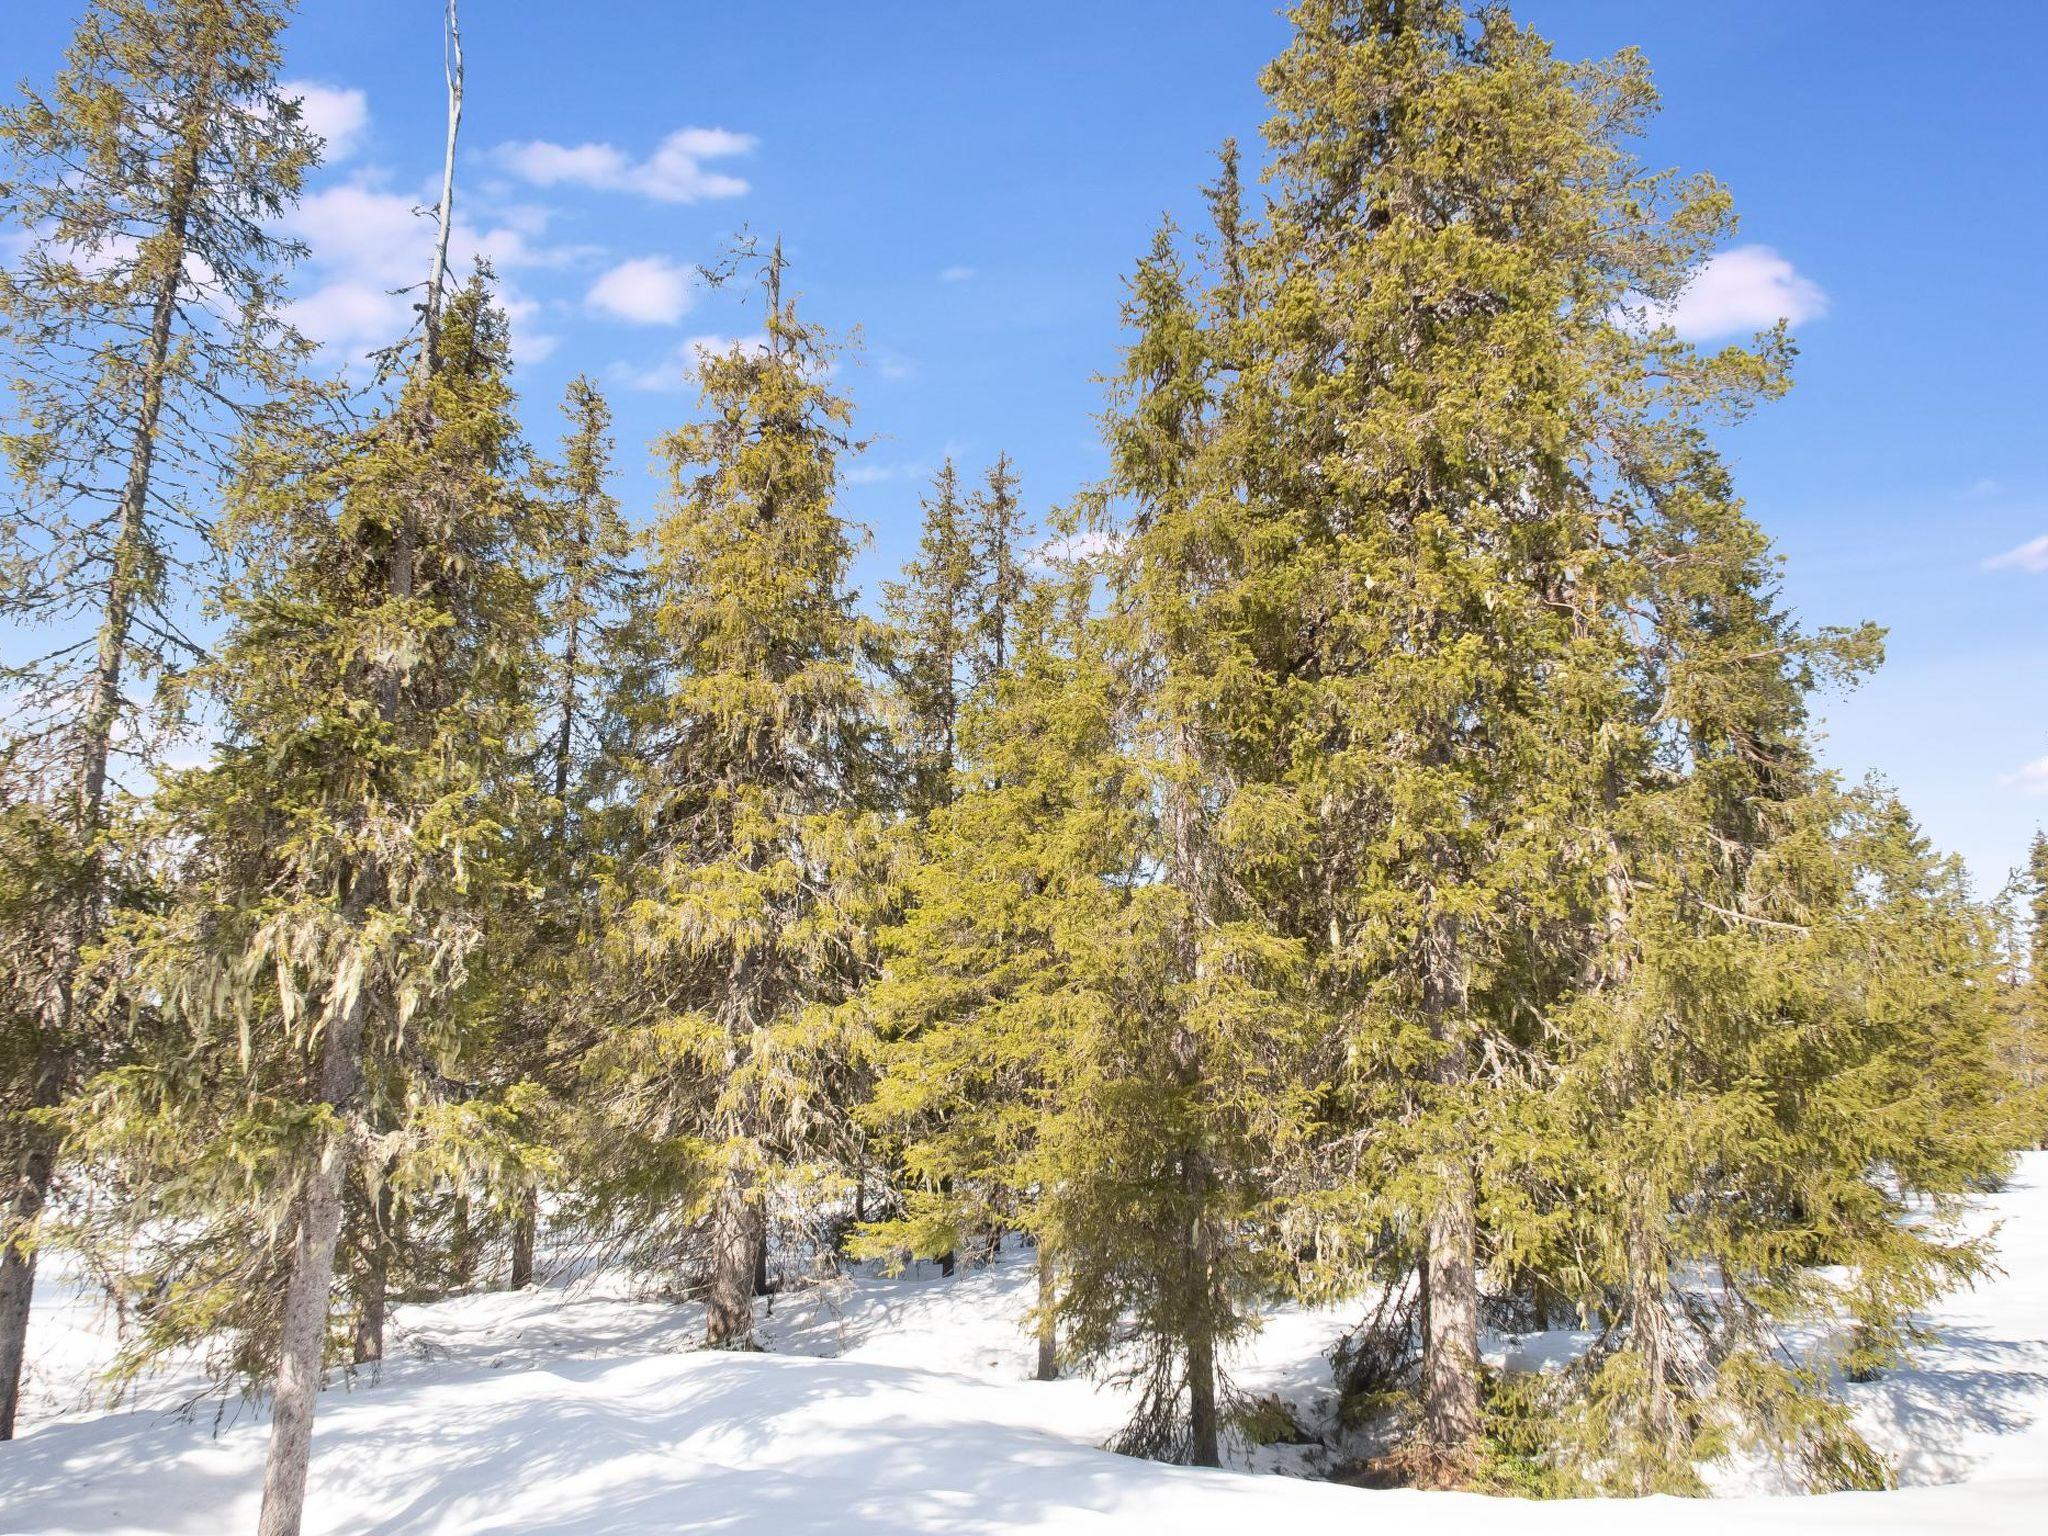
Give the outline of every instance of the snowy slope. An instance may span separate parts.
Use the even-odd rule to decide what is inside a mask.
[[[383,1379],[324,1395],[317,1428],[308,1532],[377,1536],[641,1536],[677,1532],[877,1533],[1168,1532],[1175,1536],[1333,1528],[1520,1536],[1520,1532],[1967,1531],[1973,1536],[2048,1529],[2048,1154],[2030,1154],[2008,1191],[1985,1202],[1982,1222],[2000,1222],[2001,1277],[1947,1301],[1932,1319],[1942,1336],[1914,1368],[1857,1391],[1864,1424],[1909,1485],[1886,1494],[1536,1504],[1451,1494],[1361,1490],[1286,1477],[1172,1468],[1118,1457],[1096,1448],[1120,1421],[1124,1404],[1082,1382],[1028,1382],[1029,1345],[1017,1323],[1029,1293],[1026,1262],[955,1276],[856,1281],[783,1300],[763,1328],[775,1351],[758,1357],[692,1353],[697,1310],[633,1296],[620,1282],[482,1296],[402,1311]],[[153,1405],[101,1413],[79,1406],[106,1342],[89,1305],[54,1285],[30,1341],[50,1365],[33,1382],[25,1436],[0,1448],[0,1532],[112,1536],[253,1530],[266,1423],[246,1410],[216,1431],[208,1408],[186,1422]],[[1328,1376],[1321,1354],[1346,1321],[1340,1312],[1279,1313],[1233,1373],[1241,1385],[1310,1403]],[[191,1385],[171,1377],[150,1387],[154,1403],[175,1402]],[[1269,1466],[1302,1453],[1261,1452]]]

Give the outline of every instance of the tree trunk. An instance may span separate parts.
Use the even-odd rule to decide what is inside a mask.
[[[302,1520],[315,1401],[323,1376],[324,1350],[347,1159],[347,1126],[361,1083],[361,1056],[368,999],[360,991],[321,1039],[319,1099],[342,1123],[323,1134],[304,1178],[285,1300],[270,1440],[266,1460],[258,1536],[298,1536]],[[360,922],[369,902],[352,889],[349,903]]]
[[[26,1359],[26,1343],[38,1254],[33,1229],[43,1208],[54,1168],[54,1148],[46,1133],[31,1129],[32,1139],[0,1229],[0,1442],[13,1438]]]
[[[1037,1356],[1035,1380],[1052,1381],[1058,1378],[1056,1317],[1054,1312],[1055,1290],[1055,1276],[1052,1255],[1044,1240],[1039,1240],[1036,1251],[1037,1291]]]
[[[467,1290],[473,1287],[477,1265],[477,1239],[473,1223],[472,1201],[467,1194],[458,1194],[454,1202],[450,1263],[450,1279],[456,1289]]]
[[[768,1251],[765,1210],[758,1211],[751,1240],[753,1256],[753,1279],[752,1294],[756,1297],[764,1297],[770,1294],[768,1263]]]
[[[1217,1403],[1214,1275],[1214,1236],[1206,1211],[1210,1188],[1210,1170],[1204,1150],[1192,1146],[1187,1149],[1184,1175],[1189,1198],[1190,1218],[1185,1236],[1189,1294],[1196,1303],[1185,1341],[1185,1351],[1190,1428],[1190,1465],[1220,1467],[1220,1427]]]
[[[1463,1458],[1479,1432],[1479,1313],[1477,1279],[1477,1171],[1466,1154],[1453,1150],[1439,1164],[1440,1193],[1426,1221],[1425,1292],[1427,1299],[1422,1338],[1422,1447],[1447,1466]],[[1457,920],[1437,915],[1427,924],[1422,957],[1423,1007],[1440,1052],[1433,1071],[1434,1083],[1455,1106],[1470,1076],[1469,1047],[1465,1037],[1469,999]]]
[[[1423,1348],[1423,1437],[1429,1450],[1452,1457],[1463,1453],[1479,1435],[1479,1309],[1476,1270],[1476,1191],[1470,1166],[1460,1161],[1445,1171],[1445,1194],[1428,1224],[1427,1282],[1429,1299]]]
[[[712,1349],[754,1350],[752,1297],[755,1278],[756,1241],[760,1226],[760,1207],[751,1176],[735,1168],[727,1174],[717,1196],[712,1219],[712,1273],[707,1308],[705,1344]]]
[[[522,1192],[520,1208],[515,1216],[512,1230],[509,1287],[514,1290],[524,1289],[534,1283],[538,1219],[538,1190],[530,1184]]]
[[[393,1199],[388,1183],[381,1183],[369,1207],[371,1228],[367,1251],[362,1294],[354,1333],[352,1359],[358,1365],[378,1363],[384,1356],[384,1334],[388,1311],[389,1276],[392,1241]]]
[[[1189,1464],[1197,1466],[1220,1467],[1220,1428],[1217,1401],[1215,1338],[1213,1329],[1205,1319],[1191,1328],[1186,1343],[1187,1384],[1189,1400],[1190,1437]]]
[[[302,1526],[315,1402],[321,1384],[351,1122],[361,1088],[369,996],[360,986],[321,1038],[318,1095],[339,1122],[323,1134],[299,1197],[299,1213],[284,1306],[271,1434],[267,1451],[258,1536],[299,1536]],[[419,377],[430,378],[435,368],[435,340],[452,218],[454,156],[462,102],[462,59],[456,0],[447,0],[448,130],[436,250],[425,303]],[[414,588],[415,530],[407,517],[390,556],[389,595],[409,599]],[[360,929],[382,892],[375,870],[356,870],[342,903],[344,922]],[[399,718],[401,680],[396,668],[385,667],[376,692],[380,714],[387,724]]]

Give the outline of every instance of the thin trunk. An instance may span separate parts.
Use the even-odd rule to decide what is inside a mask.
[[[388,1182],[381,1181],[374,1200],[370,1202],[371,1229],[361,1297],[353,1342],[353,1362],[358,1365],[380,1362],[384,1356],[384,1334],[388,1311],[389,1274],[392,1245],[393,1198]]]
[[[1427,1220],[1425,1261],[1428,1302],[1423,1335],[1422,1437],[1427,1449],[1444,1458],[1461,1457],[1479,1433],[1479,1311],[1477,1281],[1477,1174],[1468,1156],[1454,1151],[1439,1164],[1439,1202]],[[1456,920],[1434,918],[1424,939],[1424,1008],[1440,1051],[1434,1074],[1438,1086],[1456,1093],[1469,1078],[1469,1054],[1463,1035],[1468,999]]]
[[[1220,1426],[1217,1403],[1216,1342],[1213,1312],[1214,1242],[1205,1211],[1209,1180],[1206,1159],[1198,1152],[1190,1152],[1186,1176],[1192,1214],[1186,1235],[1187,1281],[1198,1302],[1194,1321],[1189,1325],[1185,1346],[1190,1425],[1189,1461],[1193,1466],[1220,1466]]]
[[[454,1228],[450,1257],[450,1279],[456,1288],[465,1290],[473,1285],[477,1264],[477,1239],[474,1226],[472,1201],[467,1194],[459,1194],[454,1202],[453,1223]]]
[[[1214,1334],[1205,1325],[1191,1331],[1188,1341],[1187,1363],[1190,1422],[1189,1464],[1206,1467],[1220,1467],[1220,1429],[1217,1402]]]
[[[712,1220],[712,1269],[707,1308],[705,1342],[709,1348],[744,1350],[755,1348],[752,1301],[755,1276],[756,1235],[760,1225],[760,1207],[751,1176],[736,1169],[727,1174],[716,1197]]]
[[[266,1461],[258,1536],[298,1536],[302,1518],[316,1396],[322,1382],[324,1349],[342,1208],[344,1172],[348,1156],[347,1131],[323,1133],[304,1178],[284,1306],[271,1432]],[[321,1039],[318,1100],[346,1127],[361,1087],[361,1057],[368,1005],[368,997],[359,991]],[[370,906],[369,880],[356,881],[347,900],[355,923],[362,923]]]
[[[758,1213],[751,1239],[753,1255],[753,1281],[752,1294],[756,1297],[764,1297],[770,1294],[770,1287],[768,1267],[768,1252],[765,1211]]]
[[[512,1234],[509,1285],[512,1290],[523,1289],[533,1284],[535,1276],[535,1256],[538,1222],[538,1189],[530,1184],[522,1191],[520,1207],[514,1218]]]
[[[1050,1247],[1041,1239],[1036,1249],[1037,1304],[1036,1313],[1037,1357],[1035,1380],[1050,1381],[1058,1378],[1054,1266]]]
[[[29,1147],[0,1231],[4,1252],[0,1252],[0,1442],[13,1438],[26,1359],[26,1341],[37,1263],[35,1226],[45,1203],[54,1167],[54,1148],[47,1137],[39,1136]],[[53,1095],[38,1091],[37,1103]]]
[[[463,109],[464,69],[456,0],[447,0],[445,19],[444,68],[447,98],[447,116],[443,174],[438,211],[438,230],[423,312],[421,348],[416,361],[416,376],[422,383],[431,378],[437,367],[438,324],[451,233],[456,149]]]

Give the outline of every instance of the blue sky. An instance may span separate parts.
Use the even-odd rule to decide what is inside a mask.
[[[1228,133],[1254,143],[1263,112],[1255,75],[1286,38],[1282,18],[1257,0],[1040,0],[1029,6],[783,0],[775,6],[669,0],[472,4],[459,246],[492,253],[512,294],[529,428],[545,447],[563,382],[581,369],[612,386],[628,504],[644,514],[654,495],[644,445],[690,411],[682,364],[693,337],[745,335],[759,322],[732,294],[694,292],[685,275],[740,225],[784,237],[811,317],[861,334],[866,355],[842,374],[875,444],[847,490],[847,509],[874,534],[861,576],[870,591],[915,542],[919,481],[948,452],[972,469],[1007,449],[1035,506],[1061,500],[1100,469],[1097,375],[1114,366],[1121,278],[1163,212],[1195,219],[1214,147]],[[2048,240],[2048,140],[2034,68],[2048,46],[2048,6],[2012,0],[1947,13],[1921,4],[1529,0],[1516,9],[1575,57],[1639,45],[1654,65],[1666,107],[1643,149],[1650,162],[1713,171],[1731,186],[1744,216],[1736,253],[1699,287],[1691,319],[1702,334],[1794,310],[1802,353],[1794,394],[1725,438],[1751,509],[1785,554],[1788,599],[1811,624],[1874,619],[1890,628],[1890,661],[1875,683],[1826,707],[1829,759],[1853,774],[1878,769],[1900,787],[1933,836],[1994,887],[2048,813],[2048,546],[2048,460],[2048,292],[2038,279]],[[297,219],[315,254],[299,277],[303,323],[342,349],[388,338],[404,307],[384,290],[420,276],[428,184],[440,144],[438,8],[431,0],[307,0],[291,34],[289,76],[309,83],[338,150]],[[0,76],[47,75],[72,21],[67,0],[9,0]]]

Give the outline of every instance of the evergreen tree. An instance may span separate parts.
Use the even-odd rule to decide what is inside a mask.
[[[622,658],[616,626],[632,577],[627,565],[632,539],[611,489],[613,447],[609,406],[593,381],[580,375],[569,384],[562,408],[569,427],[558,463],[542,472],[539,489],[546,532],[542,554],[546,689],[538,703],[545,727],[535,765],[550,810],[522,828],[530,900],[520,917],[494,936],[503,957],[507,1014],[492,1053],[501,1091],[531,1101],[535,1152],[545,1161],[562,1135],[561,1113],[574,1090],[573,1071],[593,1036],[586,1006],[592,994],[591,945],[603,854],[610,825],[599,802],[612,684],[610,669]],[[516,1290],[534,1280],[539,1189],[529,1181],[514,1193],[507,1283]]]
[[[145,771],[176,711],[139,705],[137,684],[171,679],[199,653],[187,630],[183,574],[205,546],[206,505],[230,439],[253,415],[291,392],[303,344],[277,315],[279,272],[296,251],[272,232],[274,219],[295,196],[317,147],[276,87],[284,0],[92,0],[49,92],[28,88],[0,113],[0,209],[29,239],[13,270],[0,276],[0,335],[15,365],[15,407],[1,442],[20,492],[0,527],[0,613],[55,649],[4,674],[15,714],[0,756],[8,813],[41,819],[43,904],[64,916],[7,933],[11,971],[32,985],[8,1004],[7,1080],[0,1087],[0,1149],[7,1185],[0,1221],[0,1440],[12,1434],[33,1282],[38,1219],[56,1172],[57,1147],[45,1120],[98,1050],[80,1012],[79,966],[109,921],[109,800],[124,753]]]
[[[738,348],[700,363],[704,418],[661,441],[673,477],[668,504],[653,530],[642,609],[633,621],[657,647],[652,684],[628,705],[626,783],[635,821],[607,899],[606,931],[618,964],[612,1028],[589,1064],[607,1143],[609,1213],[656,1240],[673,1234],[675,1213],[703,1214],[708,1245],[707,1343],[724,1349],[753,1347],[752,1296],[765,1261],[771,1199],[830,1189],[851,1145],[847,1108],[853,1051],[832,1020],[867,965],[867,901],[884,768],[863,658],[872,640],[846,583],[855,543],[832,503],[851,412],[825,384],[826,341],[782,296],[779,247],[767,266],[766,348]]]
[[[961,666],[970,649],[976,617],[975,593],[976,561],[972,530],[959,494],[957,473],[949,457],[934,478],[931,494],[923,501],[923,529],[918,557],[905,565],[902,580],[884,585],[885,612],[896,638],[896,661],[892,668],[904,718],[906,806],[916,816],[924,816],[950,798],[966,685]]]
[[[974,688],[987,692],[1009,667],[1014,635],[1029,585],[1028,556],[1031,526],[1019,497],[1019,480],[1006,453],[988,468],[983,487],[969,499],[967,537],[972,569],[970,622],[965,635],[969,675]]]
[[[1800,1224],[1827,1223],[1826,1251],[1868,1277],[1855,1302],[1860,1338],[1881,1341],[1916,1295],[1975,1261],[1931,1231],[1900,1240],[1872,1164],[1816,1106],[1853,1085],[1881,1121],[1904,1111],[1906,1084],[1875,1071],[1864,1046],[1799,1059],[1813,1024],[1789,1008],[1760,1023],[1747,978],[1712,968],[1732,948],[1782,977],[1771,936],[1858,924],[1858,841],[1804,745],[1807,695],[1875,658],[1872,632],[1801,634],[1775,607],[1766,542],[1740,512],[1704,428],[1784,388],[1785,335],[1702,357],[1657,322],[1729,218],[1718,187],[1645,173],[1624,146],[1654,101],[1639,60],[1568,66],[1500,11],[1376,0],[1312,0],[1295,8],[1295,44],[1268,70],[1275,194],[1264,226],[1247,221],[1233,154],[1210,197],[1217,224],[1209,286],[1192,294],[1170,239],[1139,266],[1111,480],[1130,517],[1116,584],[1131,745],[1155,777],[1161,833],[1152,880],[1181,903],[1177,1005],[1219,1021],[1191,1054],[1211,1105],[1248,1074],[1278,1075],[1296,1090],[1210,1121],[1213,1158],[1242,1141],[1284,1153],[1235,1168],[1239,1202],[1206,1230],[1209,1254],[1292,1248],[1310,1289],[1416,1279],[1391,1354],[1415,1340],[1413,1435],[1400,1467],[1426,1481],[1486,1478],[1482,1309],[1565,1294],[1617,1318],[1603,1432],[1657,1418],[1669,1468],[1714,1451],[1704,1423],[1782,1433],[1823,1482],[1868,1475],[1813,1373],[1771,1366],[1770,1331],[1817,1304],[1770,1255]],[[1668,943],[1716,1053],[1782,1042],[1779,1159],[1805,1169],[1801,1198],[1687,1145],[1660,1184],[1591,1125],[1561,1117],[1558,1084],[1629,1032],[1605,1007],[1643,985],[1651,946]],[[1920,1193],[1950,1192],[1994,1164],[1975,1076],[1984,1019],[1943,978],[1982,973],[1971,921],[1951,894],[1923,900],[1951,917],[1887,985],[1924,987],[1954,1022],[1953,1157],[1909,1158]],[[1735,1267],[1712,1370],[1702,1376],[1659,1342],[1689,1263],[1684,1213],[1733,1193],[1741,1190],[1741,1235],[1713,1255]],[[1602,1206],[1558,1171],[1596,1141],[1643,1204],[1601,1239],[1618,1266],[1597,1283],[1562,1271],[1548,1242]],[[1680,1137],[1696,1118],[1654,1090],[1643,1112]],[[1637,1058],[1651,1072],[1671,1066],[1675,1034]],[[1598,1046],[1562,1027],[1599,1013]],[[1652,941],[1662,900],[1685,917]]]
[[[243,567],[228,597],[229,632],[200,677],[221,712],[225,734],[211,765],[167,777],[159,799],[166,845],[178,850],[166,909],[128,923],[106,959],[120,994],[135,1001],[134,1062],[94,1081],[72,1120],[78,1145],[135,1192],[124,1205],[152,1298],[145,1349],[210,1340],[231,1350],[222,1365],[275,1391],[272,1465],[298,1477],[267,1484],[266,1519],[287,1519],[300,1504],[313,1401],[326,1360],[350,1341],[331,1326],[337,1243],[351,1186],[404,1203],[471,1169],[518,1158],[512,1130],[490,1104],[449,1089],[477,1079],[471,963],[515,876],[506,833],[524,816],[499,765],[533,733],[529,668],[538,629],[529,512],[505,372],[505,324],[480,279],[462,291],[438,323],[437,368],[411,376],[396,407],[339,441],[310,429],[278,429],[251,443],[226,526]]]

